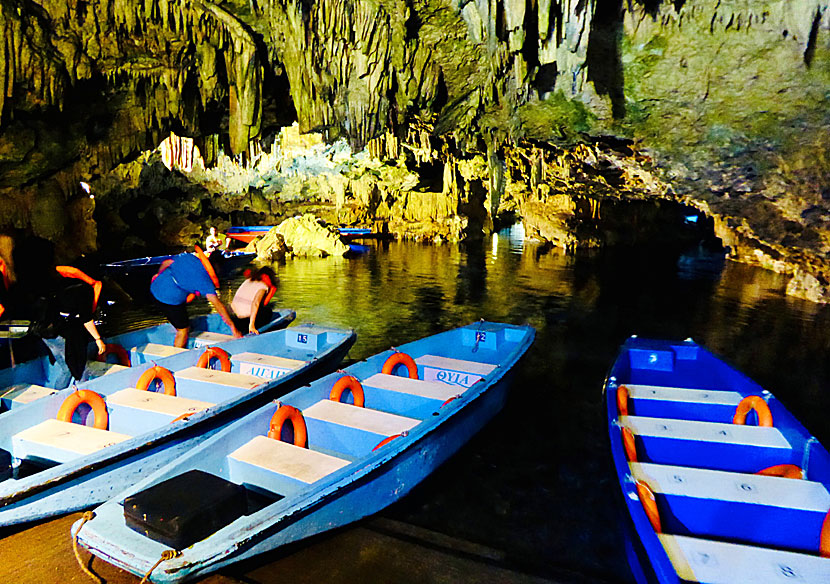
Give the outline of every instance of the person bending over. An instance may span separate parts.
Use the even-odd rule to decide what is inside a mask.
[[[230,328],[235,337],[243,336],[235,325],[227,309],[216,294],[219,283],[214,267],[218,254],[212,254],[210,261],[197,246],[195,253],[183,253],[163,262],[158,272],[153,278],[150,288],[151,293],[158,302],[163,313],[176,330],[174,345],[180,348],[186,348],[190,329],[190,325],[186,305],[195,295],[202,295],[211,303],[216,311]]]
[[[241,329],[247,326],[248,333],[259,334],[259,329],[272,319],[272,311],[268,304],[276,291],[277,277],[273,269],[265,266],[252,273],[246,272],[246,279],[237,290],[231,303],[231,308],[236,317],[234,321],[237,327]]]

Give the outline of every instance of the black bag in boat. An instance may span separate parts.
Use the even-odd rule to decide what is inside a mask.
[[[127,526],[153,540],[167,545],[176,550],[181,550],[209,536],[246,513],[247,507],[246,489],[217,476],[198,470],[191,470],[126,498],[124,502],[124,514]]]

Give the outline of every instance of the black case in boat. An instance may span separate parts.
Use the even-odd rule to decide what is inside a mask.
[[[153,540],[164,544],[176,550],[181,550],[207,537],[246,513],[247,501],[245,488],[203,471],[191,470],[126,498],[124,502],[124,514],[127,526]]]

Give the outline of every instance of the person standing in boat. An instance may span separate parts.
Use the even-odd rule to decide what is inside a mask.
[[[183,253],[163,262],[157,274],[153,277],[150,288],[151,293],[158,302],[163,313],[176,330],[174,345],[181,348],[186,348],[190,327],[186,304],[197,295],[204,296],[213,306],[228,326],[235,337],[243,336],[235,325],[227,309],[218,296],[217,291],[219,283],[215,268],[221,258],[221,254],[211,254],[209,259],[197,245],[195,253]]]
[[[237,290],[231,303],[231,308],[235,316],[234,321],[239,330],[247,327],[248,333],[259,334],[258,329],[272,319],[272,311],[269,304],[275,292],[278,279],[273,269],[265,266],[252,273],[248,269],[245,273],[246,279]]]
[[[205,241],[206,246],[205,251],[209,256],[215,251],[220,249],[223,244],[222,240],[219,236],[215,227],[211,226],[209,232],[209,233]],[[225,236],[224,241],[225,249],[228,246],[230,238],[226,237]]]
[[[50,386],[60,389],[69,386],[73,379],[80,382],[86,367],[89,336],[95,341],[98,355],[104,355],[106,347],[93,319],[102,284],[72,266],[55,266],[53,243],[37,236],[15,243],[12,253],[16,282],[10,291],[10,302],[15,316],[31,320],[30,334],[43,341],[48,350],[53,367],[49,373]]]

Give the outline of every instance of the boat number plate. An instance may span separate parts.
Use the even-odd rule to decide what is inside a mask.
[[[297,336],[297,340],[298,342],[303,344],[307,344],[308,340],[308,335],[304,334],[298,334]]]
[[[476,344],[477,343],[481,343],[486,342],[486,338],[487,334],[486,332],[478,331],[477,330],[475,337]]]

